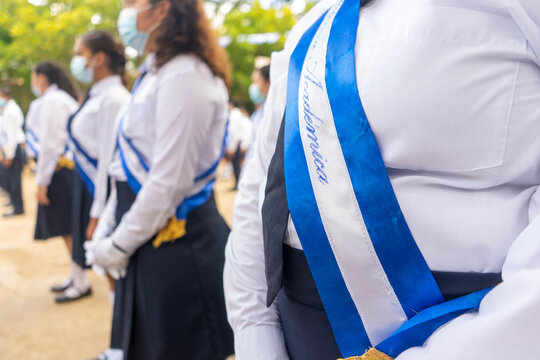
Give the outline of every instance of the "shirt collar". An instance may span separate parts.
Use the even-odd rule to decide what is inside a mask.
[[[97,82],[91,87],[90,92],[90,96],[93,97],[98,95],[103,92],[108,88],[115,85],[122,85],[122,81],[120,76],[118,75],[113,75],[105,78]]]
[[[44,94],[45,94],[55,91],[59,89],[57,85],[58,84],[52,84],[45,90]]]

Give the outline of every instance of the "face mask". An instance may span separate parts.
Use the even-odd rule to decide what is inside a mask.
[[[82,83],[87,84],[93,81],[93,68],[87,68],[88,61],[86,57],[82,56],[74,56],[71,61],[70,68],[71,72],[76,79]]]
[[[0,97],[0,107],[3,108],[6,106],[7,102],[4,98]]]
[[[42,94],[40,90],[38,89],[33,85],[32,84],[31,90],[33,94],[37,97],[40,97]]]
[[[128,46],[136,50],[139,54],[143,53],[150,34],[161,24],[159,22],[155,24],[146,32],[139,31],[137,27],[137,22],[138,14],[152,8],[154,6],[150,5],[148,7],[138,10],[135,8],[125,8],[120,13],[117,24],[120,37],[124,45]]]
[[[249,96],[253,103],[257,105],[264,103],[265,99],[264,95],[261,92],[258,86],[254,84],[251,84],[249,88]]]

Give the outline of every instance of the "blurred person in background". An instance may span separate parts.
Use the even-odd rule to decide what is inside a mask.
[[[73,183],[72,224],[73,245],[72,260],[78,269],[87,268],[83,244],[87,239],[91,239],[107,200],[109,184],[107,169],[116,145],[115,121],[121,109],[129,102],[130,94],[123,85],[126,61],[124,54],[124,46],[116,41],[109,33],[101,31],[92,31],[81,36],[76,42],[70,67],[73,75],[80,83],[92,85],[78,110],[68,120],[69,148],[73,154],[76,170]],[[76,282],[56,298],[56,302],[66,302],[76,300],[85,294],[91,286],[86,274],[82,271]],[[111,302],[114,296],[114,281],[109,277]]]
[[[32,91],[38,97],[30,105],[26,120],[27,143],[26,150],[29,157],[36,160],[36,175],[38,208],[34,238],[39,241],[59,236],[63,236],[70,258],[72,254],[72,200],[74,172],[74,164],[67,148],[68,137],[67,130],[68,117],[78,108],[77,97],[77,91],[71,80],[61,65],[48,60],[37,65],[32,73]],[[84,269],[72,262],[71,272],[70,276],[59,284],[51,287],[51,292],[63,292],[74,285],[79,279],[84,278]],[[82,295],[90,295],[91,291],[89,287]]]
[[[3,178],[3,186],[9,196],[9,201],[12,208],[11,212],[3,214],[4,217],[10,217],[23,214],[24,212],[22,189],[22,181],[21,176],[24,162],[23,149],[25,138],[22,128],[24,120],[24,116],[20,108],[13,98],[11,88],[4,85],[0,90],[0,106],[2,113],[0,123],[0,144],[2,151],[2,170],[1,175]]]
[[[227,135],[227,145],[225,158],[231,163],[235,180],[234,187],[230,190],[237,190],[242,168],[246,154],[248,151],[252,142],[253,130],[253,125],[246,113],[239,108],[234,102],[230,103],[229,121]]]
[[[213,190],[218,164],[223,154],[228,108],[228,94],[229,68],[226,53],[220,46],[199,0],[133,0],[126,2],[118,20],[119,33],[125,45],[134,48],[140,55],[148,54],[140,77],[132,88],[133,97],[119,123],[117,149],[108,172],[115,184],[92,240],[85,243],[87,260],[92,264],[103,268],[117,278],[111,342],[111,348],[99,358],[132,360],[185,359],[223,360],[232,353],[233,341],[231,329],[227,323],[223,291],[224,248],[229,229],[217,210]]]
[[[265,65],[255,70],[252,74],[252,82],[249,88],[249,96],[251,100],[255,105],[255,110],[251,116],[251,120],[253,124],[253,134],[255,134],[262,120],[263,113],[264,109],[264,105],[267,97],[270,86],[270,65]],[[255,136],[253,136],[254,141]]]

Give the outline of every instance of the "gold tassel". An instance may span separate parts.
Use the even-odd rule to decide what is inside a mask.
[[[63,156],[61,156],[57,165],[56,172],[60,171],[63,168],[65,168],[69,170],[74,170],[75,166],[74,162],[73,160],[69,160],[67,157]]]
[[[184,236],[186,232],[186,220],[177,220],[174,215],[169,221],[166,227],[161,230],[157,235],[153,242],[153,247],[156,248],[160,247],[163,243],[167,242],[171,242],[175,240]]]
[[[349,357],[345,359],[338,359],[341,360],[394,360],[391,357],[378,350],[375,348],[370,348],[365,354],[361,356],[357,356]]]

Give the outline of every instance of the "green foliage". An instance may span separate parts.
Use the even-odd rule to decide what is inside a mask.
[[[233,74],[233,83],[231,89],[231,98],[238,101],[249,110],[253,110],[253,105],[249,99],[248,90],[251,80],[251,75],[254,68],[255,57],[260,56],[270,56],[272,52],[282,50],[285,41],[286,35],[296,22],[297,18],[288,6],[284,6],[278,9],[273,8],[267,9],[263,9],[258,1],[248,7],[244,6],[238,6],[226,15],[223,24],[220,34],[231,38],[231,42],[227,48],[232,66]],[[246,34],[278,33],[280,37],[277,43],[251,44],[244,40]]]
[[[0,0],[0,84],[7,84],[13,87],[15,98],[24,110],[34,98],[30,91],[30,76],[32,68],[41,61],[46,60],[58,61],[68,69],[74,43],[79,35],[96,28],[116,33],[116,21],[122,5],[122,0]],[[263,9],[259,2],[250,3],[245,0],[211,0],[216,6],[217,11],[225,5],[233,9],[225,16],[222,26],[218,31],[219,35],[230,37],[231,41],[227,48],[232,65],[233,75],[233,82],[231,90],[231,98],[236,99],[249,110],[253,110],[253,104],[249,101],[248,90],[256,56],[270,56],[272,52],[281,50],[288,32],[298,19],[287,5],[276,8]],[[279,33],[279,39],[276,43],[250,44],[245,39],[247,34]]]
[[[13,87],[16,99],[25,110],[33,97],[30,91],[30,77],[31,69],[39,62],[45,60],[53,60],[65,65],[67,70],[72,54],[72,49],[77,36],[95,28],[99,28],[104,30],[115,31],[117,15],[122,5],[121,1],[107,0],[34,0],[30,2],[26,0],[1,0],[0,5],[0,81]]]

